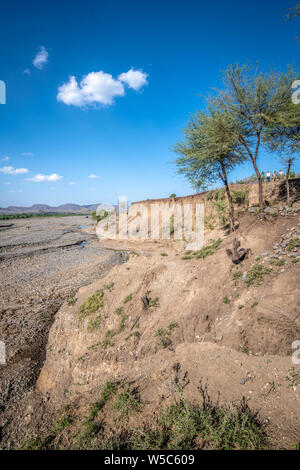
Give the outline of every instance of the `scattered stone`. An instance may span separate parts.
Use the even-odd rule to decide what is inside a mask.
[[[278,212],[274,209],[270,207],[266,207],[264,210],[265,214],[272,215],[276,215],[277,213]]]
[[[246,383],[246,379],[242,378],[240,380],[240,384],[243,385]]]

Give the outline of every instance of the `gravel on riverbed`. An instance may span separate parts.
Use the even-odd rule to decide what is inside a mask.
[[[0,447],[9,448],[13,436],[5,435],[5,424],[12,420],[16,420],[16,427],[21,426],[18,404],[31,394],[45,357],[45,351],[49,330],[53,322],[55,314],[68,297],[73,296],[81,286],[89,284],[103,275],[115,265],[126,261],[129,257],[126,253],[112,251],[102,248],[94,233],[93,222],[84,216],[71,216],[14,220],[12,226],[0,228],[0,340],[6,344],[6,365],[0,365],[0,431],[2,427],[2,444],[0,436]]]

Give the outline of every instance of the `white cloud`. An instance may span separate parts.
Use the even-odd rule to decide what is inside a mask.
[[[108,106],[113,104],[116,97],[125,95],[125,90],[124,83],[135,90],[138,91],[142,86],[147,84],[147,74],[139,70],[137,71],[133,69],[119,75],[118,78],[113,78],[112,74],[106,73],[101,70],[97,72],[92,72],[82,78],[82,80],[79,84],[75,76],[70,76],[69,81],[58,88],[57,100],[66,104],[81,107],[92,105],[100,104]]]
[[[75,182],[68,182],[68,185],[75,185],[77,183]]]
[[[55,187],[51,187],[50,190],[53,191],[56,189]]]
[[[5,161],[3,162],[8,161],[10,160],[10,157],[6,156],[2,158],[1,161]]]
[[[10,166],[7,166],[0,168],[0,172],[6,174],[16,175],[21,174],[28,173],[29,171],[29,170],[25,168],[21,168],[15,169],[14,167]]]
[[[94,174],[91,174],[87,177],[93,179],[99,178],[100,177]]]
[[[35,155],[31,152],[24,152],[20,155],[25,156],[32,156]]]
[[[27,181],[30,181],[38,183],[39,182],[43,182],[47,181],[52,182],[61,180],[64,177],[55,173],[48,176],[49,175],[38,174],[32,178],[28,178]]]
[[[44,46],[40,46],[38,51],[36,55],[33,60],[33,65],[37,68],[41,70],[48,61],[49,57],[49,53],[48,52]]]
[[[69,82],[62,85],[58,90],[57,100],[63,102],[68,105],[73,105],[81,107],[98,103],[105,105],[112,105],[116,96],[123,96],[125,93],[123,84],[118,80],[114,79],[111,75],[100,71],[98,72],[92,72],[85,76],[79,85],[75,77],[71,75]]]
[[[11,182],[4,182],[4,185],[11,185]]]
[[[91,191],[95,191],[95,188],[94,187],[90,187],[89,190]]]
[[[32,74],[31,73],[29,69],[27,67],[23,72],[23,74],[28,75],[28,76]]]
[[[138,70],[130,69],[128,72],[120,74],[118,77],[119,81],[120,81],[126,84],[131,88],[137,91],[144,86],[148,84],[147,78],[147,74],[140,70]]]

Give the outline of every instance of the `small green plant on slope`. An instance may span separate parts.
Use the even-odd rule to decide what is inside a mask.
[[[78,317],[79,322],[80,322],[84,321],[86,317],[98,311],[103,305],[103,291],[101,290],[97,290],[96,292],[89,296],[79,309],[79,319]]]
[[[111,292],[113,290],[114,286],[114,282],[110,282],[112,283],[107,284],[106,283],[103,287],[103,289],[109,290]]]
[[[246,277],[246,281],[247,286],[253,285],[255,282],[255,284],[259,284],[263,281],[264,277],[264,275],[268,274],[272,272],[272,269],[262,266],[261,264],[255,263],[250,269],[247,273]]]
[[[227,225],[229,221],[228,212],[228,202],[224,199],[219,199],[217,200],[212,202],[213,207],[216,209],[217,214],[219,218],[220,223],[223,227]]]
[[[99,400],[92,404],[90,410],[88,419],[90,420],[94,420],[101,409],[103,409],[106,403],[110,400],[117,390],[118,386],[117,382],[113,382],[107,381],[104,385]]]
[[[290,368],[288,374],[285,378],[288,382],[288,387],[295,387],[299,385],[300,385],[300,369],[295,369],[297,368],[294,367]]]
[[[67,300],[67,302],[68,306],[72,306],[75,305],[75,304],[77,300],[77,299],[73,297],[69,297]]]
[[[214,200],[216,201],[220,201],[225,199],[225,190],[224,188],[221,188],[217,189],[214,193]]]
[[[287,249],[289,251],[293,251],[294,248],[296,248],[300,247],[300,239],[298,238],[292,238],[294,239],[290,239],[288,244]]]
[[[124,313],[122,308],[118,308],[114,311],[119,317],[119,324],[117,328],[112,330],[108,330],[105,335],[104,339],[102,343],[102,348],[105,349],[110,346],[110,347],[113,346],[111,339],[115,336],[119,334],[123,331],[124,331],[127,318],[127,315]]]
[[[90,320],[89,321],[87,327],[87,328],[89,332],[93,332],[94,330],[98,329],[100,325],[101,318],[102,317],[98,316]]]
[[[72,406],[70,405],[66,405],[64,406],[63,406],[60,412],[60,418],[55,422],[54,427],[56,432],[60,432],[71,425],[74,422],[75,418],[73,414],[72,413]]]
[[[234,270],[232,273],[232,278],[235,282],[235,284],[236,284],[238,280],[242,278],[243,274],[240,270]]]
[[[123,303],[125,304],[131,301],[133,296],[131,295],[133,294],[130,294],[124,299]]]
[[[157,297],[153,299],[150,299],[149,303],[149,307],[158,307],[159,298]]]
[[[212,211],[210,211],[205,215],[204,220],[204,225],[205,229],[210,230],[214,230],[215,228],[217,218],[215,213]]]
[[[285,264],[285,260],[283,259],[279,259],[281,260],[271,260],[270,263],[271,264],[279,267],[284,265]]]
[[[159,347],[166,348],[172,344],[170,337],[170,336],[175,328],[178,328],[178,324],[174,322],[168,325],[167,329],[160,328],[158,329],[154,332],[154,336],[157,340],[157,344]]]
[[[233,202],[239,205],[249,205],[249,188],[245,189],[233,190],[231,190],[231,194],[232,196]]]
[[[139,412],[143,404],[139,397],[138,388],[132,388],[128,386],[125,390],[119,393],[113,406],[113,409],[117,411],[119,416],[119,419],[122,420],[132,414]]]
[[[206,256],[213,255],[219,247],[222,241],[221,239],[218,239],[213,242],[207,245],[201,249],[195,252],[194,253],[195,258],[200,259],[204,259]]]
[[[238,405],[223,406],[215,405],[206,397],[202,405],[190,403],[183,399],[161,411],[156,425],[143,429],[137,429],[134,434],[132,447],[137,450],[160,449],[174,449],[178,450],[193,449],[243,450],[250,449],[261,450],[267,448],[268,444],[265,431],[256,414],[253,414],[244,400]]]

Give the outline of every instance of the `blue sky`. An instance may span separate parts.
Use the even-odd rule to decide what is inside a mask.
[[[188,183],[176,174],[174,165],[169,163],[176,157],[169,149],[179,140],[190,113],[204,106],[203,98],[212,88],[220,86],[220,72],[231,63],[259,62],[263,68],[272,65],[284,70],[287,63],[299,64],[300,45],[295,42],[299,31],[299,20],[286,22],[284,16],[297,0],[254,0],[247,2],[232,0],[216,0],[212,2],[191,0],[59,0],[1,0],[0,58],[0,80],[5,81],[7,89],[7,104],[0,106],[0,168],[7,168],[0,172],[0,206],[45,203],[54,205],[70,202],[82,204],[99,202],[115,203],[119,195],[127,195],[130,201],[148,198],[165,197],[172,193],[183,195],[194,192]],[[259,167],[263,170],[279,169],[280,165],[275,157],[262,153]],[[254,172],[248,165],[232,173],[231,180]],[[300,171],[299,162],[295,170]]]

